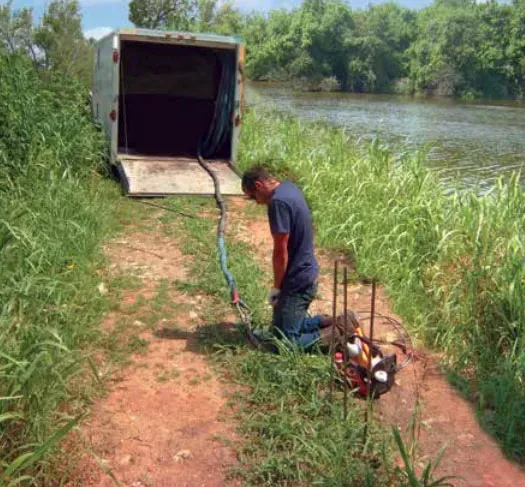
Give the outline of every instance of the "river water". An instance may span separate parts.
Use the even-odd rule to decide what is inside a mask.
[[[499,175],[510,175],[511,171],[523,170],[521,178],[525,184],[525,104],[518,102],[462,102],[446,99],[428,99],[386,95],[300,93],[286,87],[266,84],[252,83],[246,87],[247,104],[273,106],[306,120],[321,120],[337,126],[346,128],[357,137],[368,139],[378,136],[398,150],[405,148],[423,148],[427,150],[429,167],[438,172],[444,184],[457,179],[468,185],[490,186]]]

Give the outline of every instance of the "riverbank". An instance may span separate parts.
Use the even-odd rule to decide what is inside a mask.
[[[445,194],[433,174],[424,167],[422,153],[393,154],[377,140],[369,145],[353,145],[343,130],[337,130],[322,124],[309,124],[274,113],[268,113],[255,110],[245,116],[240,158],[242,168],[254,162],[266,163],[279,173],[293,178],[301,184],[313,209],[319,245],[346,251],[354,261],[359,274],[383,282],[398,312],[425,343],[445,353],[443,364],[456,384],[475,404],[482,424],[500,440],[508,455],[522,459],[525,453],[525,393],[523,389],[525,354],[524,330],[525,314],[523,261],[525,246],[524,223],[525,197],[516,177],[507,183],[500,182],[482,197],[468,191]]]

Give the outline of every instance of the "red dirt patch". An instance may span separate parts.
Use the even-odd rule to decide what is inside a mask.
[[[138,318],[128,331],[129,335],[150,342],[145,353],[132,355],[133,362],[113,377],[108,395],[94,403],[90,417],[82,426],[81,431],[88,453],[82,458],[70,485],[95,486],[115,486],[108,470],[125,486],[141,487],[158,486],[201,486],[212,487],[238,484],[226,478],[228,467],[236,462],[234,451],[226,443],[235,439],[232,424],[224,419],[231,419],[231,412],[226,405],[227,387],[220,382],[195,344],[194,329],[200,324],[198,314],[187,309],[192,306],[197,310],[203,297],[188,297],[170,290],[170,301],[186,307],[160,320],[156,331],[140,331],[145,325]],[[173,240],[165,237],[159,232],[129,234],[107,245],[106,250],[112,269],[119,273],[131,273],[141,279],[143,288],[125,294],[122,301],[122,309],[134,303],[138,295],[153,297],[158,279],[183,279],[186,275],[183,257]],[[105,320],[105,327],[110,329],[123,310],[109,313]]]
[[[91,446],[124,485],[195,486],[226,486],[225,468],[236,461],[233,451],[220,442],[220,438],[232,438],[231,425],[221,420],[227,414],[221,385],[209,369],[205,359],[194,352],[186,349],[186,339],[173,339],[154,338],[145,356],[134,356],[134,365],[123,371],[122,378],[107,397],[94,405],[91,419],[83,428],[89,435]],[[83,485],[113,486],[113,481],[108,476],[100,476]]]
[[[184,279],[186,275],[182,255],[175,241],[159,232],[135,233],[120,237],[112,241],[105,246],[105,253],[110,262],[109,270],[114,272],[118,271],[140,277],[146,282],[157,281],[161,279]]]

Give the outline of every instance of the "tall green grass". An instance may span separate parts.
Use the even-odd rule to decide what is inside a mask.
[[[396,309],[425,343],[446,351],[446,364],[476,401],[481,420],[501,441],[508,455],[525,458],[525,285],[525,196],[516,176],[506,181],[501,180],[489,191],[482,195],[464,189],[445,192],[434,175],[425,168],[424,154],[415,152],[395,153],[377,140],[369,144],[360,143],[344,131],[321,124],[306,123],[275,113],[252,111],[245,116],[240,149],[240,167],[245,168],[254,163],[265,163],[280,175],[294,179],[303,187],[314,213],[317,243],[323,246],[343,249],[352,255],[360,275],[379,278],[386,286]]]
[[[82,388],[75,386],[79,374],[94,367],[83,347],[97,338],[96,330],[106,303],[98,288],[102,263],[101,241],[110,229],[113,218],[109,202],[117,193],[110,185],[101,183],[98,171],[104,148],[102,138],[90,120],[85,91],[69,79],[55,79],[49,75],[44,82],[26,59],[10,56],[0,58],[0,246],[0,419],[0,483],[14,481],[28,469],[14,468],[13,461],[28,452],[23,465],[31,468],[31,475],[38,479],[45,467],[43,452],[37,445],[53,446],[48,440],[64,424],[72,425],[69,419],[83,411]],[[30,456],[30,452],[39,452],[38,459]]]

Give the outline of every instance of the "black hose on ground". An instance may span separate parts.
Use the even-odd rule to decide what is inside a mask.
[[[224,236],[227,218],[227,212],[226,205],[221,192],[218,177],[202,157],[212,157],[226,142],[233,129],[233,117],[235,98],[236,64],[235,57],[227,52],[222,52],[217,55],[221,66],[220,81],[215,102],[215,108],[212,121],[208,131],[199,144],[197,159],[201,167],[206,171],[213,181],[215,198],[220,212],[220,216],[217,228],[217,240],[221,269],[230,291],[231,301],[236,308],[242,323],[245,327],[249,342],[256,347],[260,348],[260,343],[252,332],[252,318],[250,309],[240,297],[232,274],[228,267],[227,251]]]
[[[224,238],[226,224],[227,212],[226,206],[220,188],[220,184],[217,176],[205,161],[199,153],[198,155],[198,161],[202,168],[209,174],[213,181],[215,197],[220,212],[220,216],[217,228],[217,248],[218,246],[221,269],[228,285],[230,292],[232,303],[236,308],[242,324],[244,325],[248,340],[255,348],[261,348],[262,345],[253,332],[252,327],[252,318],[250,309],[240,297],[232,274],[228,267],[227,255],[227,251]]]

